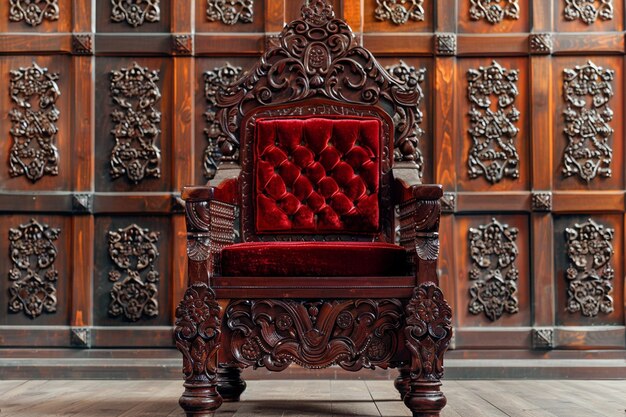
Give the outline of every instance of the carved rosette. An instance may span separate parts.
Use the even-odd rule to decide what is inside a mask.
[[[49,21],[55,21],[59,19],[59,11],[58,0],[10,0],[9,19],[12,22],[23,22],[33,27],[40,25],[43,21],[45,19]]]
[[[492,65],[469,70],[467,74],[468,80],[468,98],[471,104],[469,113],[470,125],[468,132],[473,142],[468,154],[469,177],[473,179],[483,176],[488,181],[493,184],[501,181],[504,177],[519,178],[519,158],[515,143],[519,130],[516,125],[519,120],[520,113],[515,106],[515,100],[519,93],[517,88],[518,70],[508,70],[493,60]]]
[[[157,247],[159,233],[140,228],[136,223],[125,228],[108,232],[108,246],[110,258],[117,267],[109,272],[109,280],[114,283],[110,293],[111,299],[109,306],[109,314],[114,317],[122,316],[131,321],[138,321],[142,316],[149,317],[158,317],[158,291],[157,284],[159,280],[159,275],[154,266],[156,259],[159,255]]]
[[[377,7],[374,12],[375,18],[382,21],[390,21],[397,25],[405,24],[408,20],[419,21],[424,21],[425,15],[423,5],[423,0],[376,0]]]
[[[141,26],[146,22],[151,23],[160,22],[160,0],[111,0],[112,7],[110,19],[114,22],[119,23],[124,22],[133,27]]]
[[[565,0],[565,7],[563,13],[565,20],[571,21],[580,20],[588,25],[595,23],[598,18],[604,21],[612,20],[614,16],[613,0]]]
[[[57,308],[56,283],[58,279],[58,271],[53,267],[58,253],[54,243],[60,234],[60,229],[52,228],[45,224],[40,224],[32,218],[29,223],[20,225],[16,228],[9,229],[9,249],[12,266],[9,272],[9,312],[18,313],[22,311],[33,320],[44,312],[49,313],[55,313]]]
[[[444,298],[442,291],[432,282],[426,282],[415,288],[413,296],[406,306],[406,322],[404,331],[405,337],[405,344],[412,354],[412,359],[410,369],[412,379],[437,382],[443,377],[443,360],[444,354],[448,348],[452,335],[452,313],[450,307]]]
[[[415,118],[413,128],[414,134],[407,140],[411,140],[410,149],[414,153],[415,157],[414,161],[417,166],[420,179],[423,175],[424,163],[423,156],[419,148],[419,141],[425,132],[420,128],[423,118],[423,114],[420,109],[420,105],[424,95],[422,88],[426,72],[425,68],[418,69],[405,63],[401,59],[398,64],[387,66],[385,68],[390,75],[397,80],[405,85],[407,89],[416,91],[416,101],[414,109]],[[394,115],[394,125],[398,126],[405,123],[406,115],[402,108],[399,108],[399,112]],[[402,158],[402,149],[394,149],[394,158],[397,160]],[[406,143],[407,147],[410,144]]]
[[[513,314],[519,312],[519,304],[516,296],[519,271],[514,264],[519,252],[516,244],[518,229],[492,219],[491,223],[474,228],[469,228],[469,248],[473,266],[468,273],[471,283],[470,292],[469,311],[473,314],[483,313],[492,321],[498,320],[504,313]]]
[[[532,33],[529,37],[529,47],[531,54],[548,54],[552,53],[553,43],[552,34],[548,33]]]
[[[397,330],[401,326],[402,304],[398,299],[373,300],[369,299],[348,300],[310,301],[274,299],[270,300],[242,300],[231,303],[226,310],[226,323],[231,334],[231,353],[238,362],[253,367],[263,367],[275,371],[283,370],[292,363],[309,368],[322,368],[337,364],[345,369],[354,371],[363,368],[386,367],[397,346]]]
[[[135,62],[132,67],[111,71],[110,76],[110,90],[112,99],[116,107],[112,112],[111,117],[115,125],[111,132],[115,139],[115,145],[111,154],[111,178],[116,179],[124,175],[135,184],[146,178],[161,178],[161,153],[156,144],[160,132],[161,113],[154,107],[161,97],[161,93],[157,84],[159,80],[159,71],[140,66]]]
[[[41,68],[34,62],[32,66],[10,71],[9,93],[14,106],[8,113],[12,124],[10,131],[13,141],[9,156],[9,174],[13,177],[24,176],[34,183],[45,175],[58,175],[59,154],[55,142],[58,131],[57,123],[60,115],[56,103],[61,93],[57,84],[60,74],[48,72],[48,68]]]
[[[227,25],[233,25],[237,23],[252,23],[254,15],[253,12],[253,0],[207,0],[207,7],[206,12],[207,20],[214,22],[219,21]]]
[[[217,67],[204,73],[204,92],[208,107],[204,115],[207,121],[207,127],[204,131],[207,137],[208,143],[203,155],[203,171],[205,178],[212,179],[217,171],[217,167],[220,156],[219,151],[220,147],[227,139],[219,122],[216,117],[217,106],[216,97],[218,92],[236,81],[240,76],[242,72],[242,67],[234,66],[227,62],[224,66]]]
[[[607,105],[614,94],[612,83],[615,74],[613,70],[602,68],[588,61],[586,65],[577,66],[573,69],[564,69],[563,95],[568,108],[563,111],[565,122],[564,133],[567,139],[567,143],[563,155],[563,168],[562,172],[565,178],[576,175],[581,179],[588,182],[597,177],[609,177],[613,174],[611,169],[612,151],[609,142],[614,132],[609,123],[613,118],[613,110]]]
[[[494,25],[503,21],[503,19],[518,20],[520,17],[520,10],[518,0],[470,0],[471,4],[469,11],[470,17],[473,20],[477,21],[483,19]]]
[[[612,283],[615,273],[610,263],[611,258],[614,252],[612,245],[614,234],[614,229],[603,226],[590,219],[586,223],[576,224],[570,228],[566,228],[565,233],[568,258],[570,263],[565,275],[568,286],[568,292],[567,311],[571,313],[579,312],[585,317],[596,317],[600,312],[607,314],[613,312]]]
[[[239,162],[239,139],[243,115],[261,107],[273,106],[305,99],[321,98],[342,103],[370,106],[382,106],[392,115],[404,112],[406,119],[395,131],[395,147],[401,151],[397,159],[410,162],[418,160],[418,152],[413,144],[417,141],[415,105],[419,99],[417,90],[408,88],[389,75],[366,49],[359,46],[350,28],[344,21],[334,18],[332,7],[323,0],[315,0],[302,7],[302,19],[293,21],[283,29],[276,45],[272,45],[262,56],[257,64],[231,86],[217,94],[217,118],[226,137],[219,147],[222,162]]]
[[[435,33],[434,44],[435,54],[442,56],[452,56],[456,54],[457,50],[457,43],[456,34],[452,33]]]
[[[204,381],[212,381],[216,380],[217,364],[217,354],[220,343],[221,328],[220,307],[216,300],[214,291],[205,283],[197,282],[190,285],[187,289],[183,299],[176,310],[176,318],[175,337],[176,345],[183,355],[183,372],[187,380]]]

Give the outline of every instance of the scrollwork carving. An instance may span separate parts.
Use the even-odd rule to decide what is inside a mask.
[[[283,370],[292,363],[311,368],[322,368],[337,364],[343,368],[354,371],[363,368],[386,367],[397,345],[397,330],[401,326],[402,304],[398,299],[373,300],[369,299],[348,300],[308,301],[273,299],[275,300],[244,300],[231,303],[226,310],[226,323],[231,333],[231,352],[240,363],[256,367],[262,366],[275,371]]]
[[[208,20],[213,22],[220,21],[224,24],[229,25],[233,25],[239,22],[244,23],[252,23],[254,15],[253,4],[253,0],[207,0],[207,4],[206,15]]]
[[[146,178],[161,178],[161,150],[155,145],[160,133],[161,114],[154,106],[162,97],[157,83],[159,79],[159,71],[140,66],[135,62],[132,67],[111,71],[110,78],[110,88],[112,100],[117,106],[112,112],[111,117],[115,125],[111,133],[115,138],[115,145],[111,154],[111,167],[110,174],[113,179],[126,175],[130,181],[137,183]]]
[[[9,249],[12,266],[9,272],[9,312],[18,313],[22,311],[29,317],[33,319],[39,316],[44,312],[53,314],[57,309],[57,300],[56,285],[59,274],[54,265],[58,252],[54,243],[59,237],[60,229],[51,227],[31,219],[29,223],[20,225],[9,230]]]
[[[591,218],[581,224],[577,224],[565,230],[567,253],[570,263],[566,271],[566,279],[568,286],[567,311],[571,313],[581,312],[584,317],[596,317],[600,311],[605,314],[613,313],[612,282],[616,273],[610,263],[613,252],[612,242],[614,237],[614,229],[596,223]]]
[[[383,21],[389,20],[397,25],[405,24],[408,20],[419,21],[424,21],[425,17],[423,5],[423,0],[376,0],[377,7],[374,12],[376,19]]]
[[[160,0],[111,0],[112,8],[110,17],[112,21],[118,23],[125,22],[131,26],[136,27],[140,26],[147,22],[150,23],[160,22]]]
[[[410,368],[411,378],[424,381],[439,381],[443,375],[443,356],[449,345],[452,335],[452,328],[451,324],[452,314],[450,307],[444,298],[442,291],[433,282],[427,282],[415,288],[413,296],[405,307],[406,315],[406,322],[404,330],[405,338],[405,344],[412,354],[412,359]]]
[[[468,233],[470,254],[472,261],[472,267],[469,272],[469,278],[472,283],[469,290],[471,298],[469,302],[469,311],[473,314],[483,313],[492,321],[498,320],[504,313],[513,314],[519,312],[519,303],[516,296],[519,271],[515,265],[515,261],[519,253],[516,242],[519,230],[493,219],[489,224],[481,225],[477,228],[470,228]]]
[[[417,150],[414,146],[416,133],[415,128],[417,118],[415,108],[419,98],[418,90],[409,88],[389,75],[374,58],[370,52],[358,45],[353,33],[345,22],[335,18],[331,6],[322,0],[314,0],[302,8],[302,19],[293,21],[284,28],[279,37],[278,42],[265,52],[258,63],[235,83],[217,94],[218,119],[227,138],[218,146],[222,162],[239,162],[239,133],[244,115],[259,107],[273,106],[316,97],[344,103],[371,106],[381,106],[392,115],[404,112],[405,122],[395,127],[395,147],[401,151],[395,158],[404,161],[416,161],[418,157]]]
[[[59,73],[50,73],[47,68],[41,68],[34,62],[32,66],[10,71],[9,93],[14,106],[10,111],[9,115],[12,125],[10,132],[13,139],[9,157],[9,172],[12,177],[24,176],[34,183],[45,175],[58,175],[59,154],[55,142],[58,131],[57,123],[59,119],[60,113],[56,103],[61,93],[57,84]]]
[[[588,25],[595,23],[598,18],[604,21],[612,20],[614,16],[613,0],[565,0],[565,7],[563,13],[565,20],[569,21],[580,20]]]
[[[109,314],[114,317],[122,316],[131,321],[138,321],[142,316],[151,317],[158,316],[157,284],[159,280],[159,274],[155,269],[155,261],[159,255],[157,247],[159,233],[140,228],[136,223],[125,228],[108,232],[108,248],[110,257],[116,267],[109,272],[109,280],[114,283],[110,293],[111,299],[109,306]]]
[[[501,181],[504,177],[519,178],[519,157],[516,149],[515,142],[519,130],[516,125],[519,120],[520,113],[515,106],[515,99],[519,93],[517,88],[518,70],[507,70],[494,60],[490,66],[476,69],[470,69],[467,74],[468,80],[468,98],[471,104],[469,115],[471,124],[468,132],[472,140],[468,158],[469,172],[469,177],[473,179],[483,176],[492,184]],[[492,103],[492,96],[496,104],[494,109]]]
[[[41,24],[44,19],[51,21],[55,21],[59,19],[59,9],[58,0],[10,0],[9,19],[12,22],[18,22],[22,21],[31,26],[37,26]]]
[[[216,98],[217,92],[236,81],[240,76],[242,72],[242,67],[234,66],[227,62],[224,66],[217,67],[204,73],[204,92],[208,107],[204,115],[207,121],[208,127],[204,129],[208,142],[203,155],[203,171],[205,178],[212,179],[217,171],[217,162],[219,159],[219,148],[227,139],[216,116],[217,107]]]
[[[520,10],[518,0],[470,0],[471,6],[469,10],[470,18],[475,21],[483,19],[494,25],[501,22],[505,18],[513,20],[518,20],[520,17]]]
[[[568,108],[563,111],[565,122],[564,133],[567,139],[567,143],[563,155],[563,168],[562,172],[565,178],[576,175],[581,179],[588,182],[597,177],[609,177],[613,174],[611,169],[612,151],[609,141],[615,130],[608,124],[613,118],[613,110],[607,105],[614,94],[612,83],[615,74],[613,70],[601,68],[588,60],[587,65],[577,66],[573,69],[564,69],[563,95]]]

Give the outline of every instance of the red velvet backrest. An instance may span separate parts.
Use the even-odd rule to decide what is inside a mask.
[[[333,233],[376,233],[380,228],[379,195],[381,168],[381,121],[373,118],[284,117],[286,118],[257,119],[255,126],[254,163],[254,197],[255,228],[257,233],[295,233],[302,234]]]

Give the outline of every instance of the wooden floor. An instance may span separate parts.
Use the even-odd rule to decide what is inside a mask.
[[[442,415],[446,417],[539,417],[626,417],[626,381],[499,380],[495,381],[446,381],[443,386],[449,402]],[[0,417],[64,416],[83,417],[148,417],[184,416],[176,403],[181,391],[181,381],[59,381],[34,380],[30,381],[0,381]],[[250,381],[241,402],[224,404],[217,415],[221,417],[276,416],[284,417],[343,416],[411,416],[400,401],[391,381],[358,381],[324,380],[310,381],[265,380]]]

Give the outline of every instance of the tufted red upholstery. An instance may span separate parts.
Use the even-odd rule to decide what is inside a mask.
[[[404,248],[396,245],[377,242],[250,242],[226,246],[222,251],[222,276],[263,276],[267,277],[302,276],[398,276],[407,274],[406,253]]]
[[[375,232],[379,225],[379,212],[378,199],[380,168],[380,121],[375,119],[337,119],[316,117],[305,119],[292,118],[259,120],[256,124],[255,167],[256,230],[260,233],[279,232],[315,233],[320,231]]]

